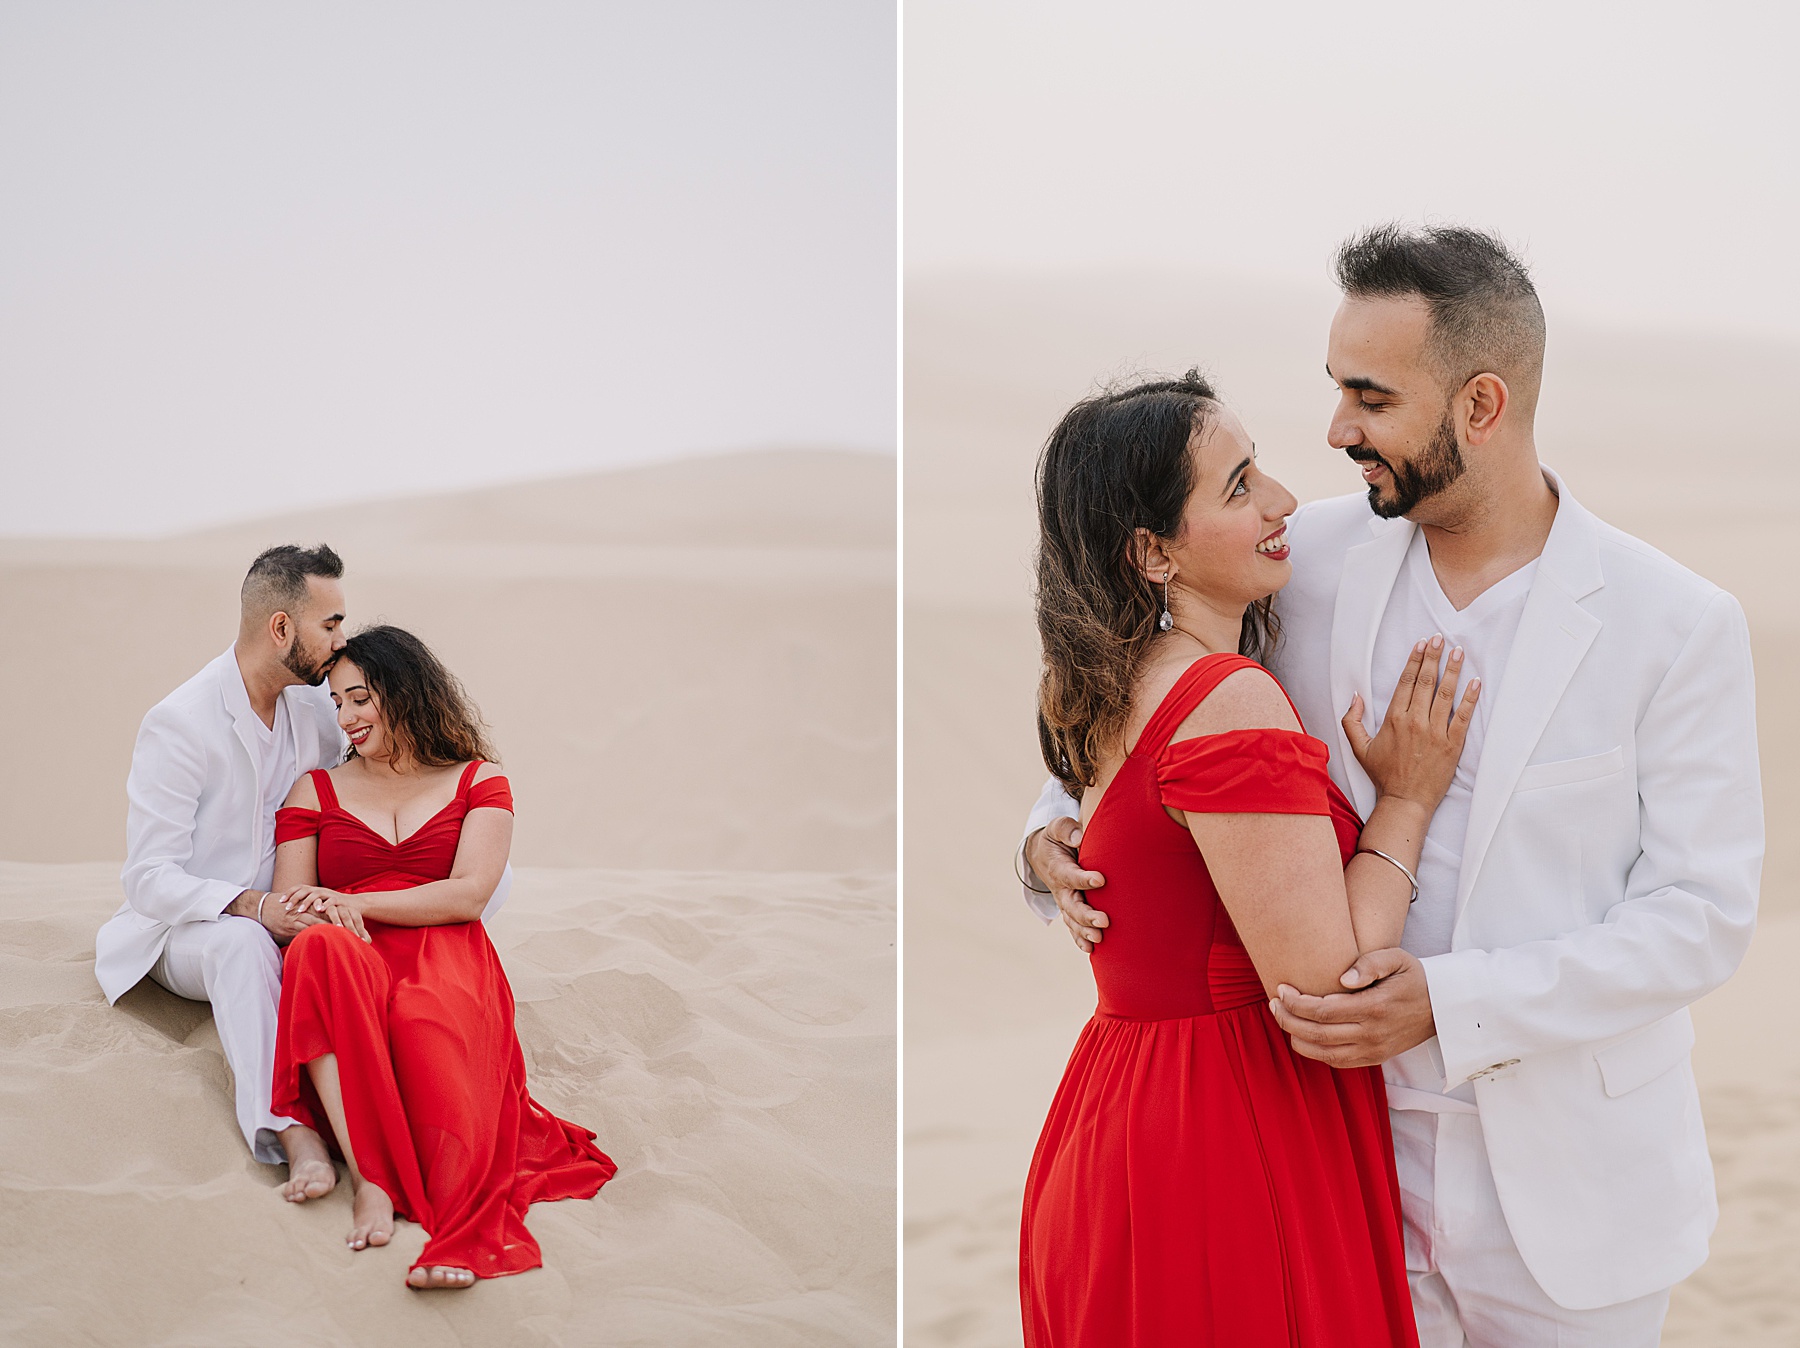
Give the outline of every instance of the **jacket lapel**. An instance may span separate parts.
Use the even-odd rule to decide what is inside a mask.
[[[1365,818],[1376,802],[1376,789],[1356,760],[1340,720],[1354,693],[1361,693],[1365,704],[1365,720],[1375,703],[1371,694],[1373,649],[1382,617],[1417,527],[1406,520],[1371,520],[1372,539],[1346,551],[1331,627],[1329,685],[1332,701],[1334,750],[1353,801]]]
[[[305,739],[310,735],[315,754],[319,745],[319,739],[309,722],[303,697],[298,685],[284,690],[281,696],[289,715],[289,734],[295,753],[296,770],[303,773],[320,764],[310,761]]]
[[[220,692],[226,712],[231,718],[234,732],[248,759],[253,787],[248,804],[248,837],[255,838],[259,832],[261,801],[261,760],[252,724],[255,714],[250,705],[246,688],[232,647],[220,660]]]
[[[1579,602],[1602,586],[1595,521],[1549,473],[1561,498],[1505,667],[1499,699],[1490,719],[1474,783],[1457,890],[1457,918],[1459,923],[1497,827],[1519,777],[1547,727],[1569,683],[1601,629],[1602,622]]]

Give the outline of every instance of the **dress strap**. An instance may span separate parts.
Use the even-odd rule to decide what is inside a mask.
[[[321,809],[341,809],[328,771],[324,769],[312,769],[309,774],[312,778],[318,795]]]
[[[468,793],[477,770],[483,765],[484,760],[476,760],[469,763],[461,775],[456,793],[458,797],[465,797]]]
[[[1180,676],[1149,719],[1131,751],[1133,755],[1143,752],[1155,753],[1163,749],[1184,720],[1226,677],[1245,668],[1262,668],[1255,661],[1234,653],[1214,653],[1194,661]]]

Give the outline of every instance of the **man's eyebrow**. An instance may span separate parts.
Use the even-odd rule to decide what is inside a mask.
[[[1397,391],[1382,385],[1366,377],[1356,376],[1339,379],[1334,375],[1327,362],[1326,369],[1327,376],[1345,390],[1372,391],[1388,396],[1398,396]]]
[[[344,620],[345,615],[342,613],[335,613],[322,620],[328,623],[331,622],[340,622]]]

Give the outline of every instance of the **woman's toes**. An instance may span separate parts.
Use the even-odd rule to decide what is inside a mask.
[[[352,1250],[360,1250],[366,1247],[385,1245],[392,1236],[395,1220],[392,1202],[384,1190],[372,1183],[363,1182],[358,1185],[353,1201],[353,1228],[346,1242]]]
[[[477,1279],[471,1270],[445,1266],[415,1267],[407,1276],[407,1285],[420,1289],[438,1289],[468,1288]]]

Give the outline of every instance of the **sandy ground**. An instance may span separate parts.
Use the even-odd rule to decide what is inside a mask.
[[[31,654],[0,671],[16,766],[0,790],[0,1341],[9,1344],[863,1345],[894,1339],[893,459],[822,452],[769,452],[444,498],[375,503],[154,543],[0,541],[0,621]],[[390,1249],[348,1253],[348,1189],[298,1209],[275,1195],[284,1171],[251,1161],[231,1118],[226,1071],[209,1011],[146,982],[109,1009],[92,980],[92,934],[118,903],[125,769],[141,712],[231,641],[238,580],[261,545],[325,538],[345,554],[352,625],[381,616],[419,631],[467,682],[493,729],[519,803],[514,896],[490,925],[520,1002],[518,1022],[534,1095],[594,1131],[621,1171],[594,1201],[537,1205],[530,1218],[546,1267],[455,1294],[411,1294],[401,1281],[424,1236],[406,1224]]]
[[[909,287],[907,318],[905,1321],[910,1345],[996,1348],[1020,1342],[1015,1278],[1018,1206],[1029,1155],[1069,1050],[1093,1005],[1092,981],[1062,928],[1043,929],[1025,911],[1007,867],[1025,814],[1043,779],[1031,719],[1038,656],[1029,602],[1030,473],[1036,450],[1059,413],[1101,378],[1202,364],[1243,415],[1265,467],[1305,500],[1357,489],[1348,464],[1323,444],[1332,395],[1321,369],[1333,292],[1282,292],[1192,278],[1119,276],[937,276]],[[1800,599],[1791,578],[1792,517],[1800,501],[1800,443],[1771,400],[1800,351],[1773,343],[1585,331],[1552,313],[1549,369],[1539,421],[1541,453],[1587,506],[1735,592],[1750,615],[1759,676],[1759,718],[1770,842],[1761,927],[1740,974],[1697,1007],[1696,1068],[1719,1181],[1722,1215],[1708,1264],[1675,1291],[1665,1345],[1789,1345],[1800,1341],[1800,1056],[1787,1031],[1790,974],[1800,956],[1800,841],[1785,824],[1800,804],[1800,719],[1785,692],[1800,654]]]

